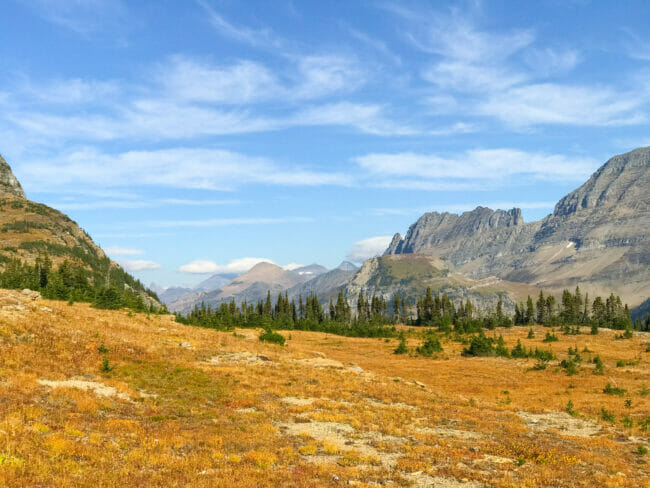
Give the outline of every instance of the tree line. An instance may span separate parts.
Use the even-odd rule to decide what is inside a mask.
[[[437,327],[441,332],[468,333],[478,333],[485,329],[536,324],[565,327],[567,333],[572,332],[569,326],[592,325],[592,332],[600,326],[630,331],[633,327],[627,305],[623,305],[620,298],[612,294],[604,300],[596,296],[592,302],[587,295],[583,298],[578,287],[574,294],[565,289],[559,302],[551,295],[546,296],[541,292],[536,304],[528,297],[526,305],[516,304],[513,317],[504,312],[503,299],[500,295],[495,307],[487,312],[479,313],[469,298],[456,303],[446,294],[435,294],[428,287],[425,294],[409,305],[405,297],[395,296],[390,302],[381,296],[367,296],[360,292],[356,301],[356,307],[352,308],[341,290],[337,297],[324,306],[315,294],[290,300],[286,292],[279,294],[274,302],[269,291],[266,298],[254,304],[242,301],[238,306],[234,299],[213,308],[204,304],[198,305],[186,315],[176,314],[177,322],[218,329],[257,327],[269,329],[322,331],[351,336],[382,337],[392,337],[396,335],[395,324]],[[635,324],[637,330],[650,330],[650,318]]]
[[[90,302],[95,308],[111,309],[128,308],[138,311],[156,311],[146,304],[140,292],[144,292],[144,286],[120,268],[110,265],[109,259],[104,273],[100,276],[97,270],[90,270],[85,266],[65,260],[55,268],[48,253],[39,253],[33,264],[15,258],[5,260],[4,268],[0,273],[0,287],[8,289],[30,289],[40,292],[43,298],[73,302]]]
[[[516,305],[513,319],[514,325],[528,325],[535,324],[564,327],[569,326],[591,326],[594,332],[600,327],[624,330],[634,328],[645,331],[649,330],[648,318],[637,321],[633,326],[628,305],[623,305],[621,298],[613,294],[604,299],[598,295],[591,301],[587,292],[583,297],[579,287],[576,287],[575,292],[564,289],[559,301],[552,295],[545,296],[542,290],[535,303],[529,295],[525,305],[521,303]]]

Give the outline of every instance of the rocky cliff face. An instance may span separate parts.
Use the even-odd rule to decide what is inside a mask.
[[[9,195],[22,199],[26,199],[25,194],[20,184],[14,175],[8,163],[0,155],[0,194]]]
[[[611,158],[585,184],[559,201],[552,214],[538,222],[524,223],[519,209],[493,211],[481,207],[461,215],[427,213],[411,226],[403,239],[397,234],[386,251],[387,255],[418,253],[435,255],[449,261],[462,273],[475,278],[484,278],[492,274],[506,280],[528,283],[557,290],[578,285],[596,293],[619,292],[632,306],[641,302],[650,294],[650,174],[650,148],[641,148],[631,152]]]

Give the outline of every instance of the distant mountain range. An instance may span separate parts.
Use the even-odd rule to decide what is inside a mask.
[[[482,207],[460,214],[431,212],[425,214],[410,227],[405,237],[396,234],[383,256],[367,260],[360,269],[347,261],[329,272],[317,264],[290,271],[268,263],[261,263],[218,289],[194,292],[168,303],[171,310],[186,312],[202,302],[215,306],[229,300],[255,302],[265,298],[268,291],[275,295],[286,292],[291,300],[314,293],[324,302],[335,299],[340,290],[353,305],[360,291],[368,296],[379,295],[390,300],[395,294],[406,297],[411,303],[429,287],[458,301],[469,298],[480,309],[492,308],[501,297],[506,310],[512,310],[516,301],[538,293],[540,289],[553,293],[578,286],[591,295],[607,295],[613,291],[634,308],[646,300],[642,310],[647,310],[650,285],[650,148],[641,148],[629,153],[613,157],[592,175],[586,183],[560,200],[551,214],[540,221],[525,223],[520,209],[494,210]]]
[[[185,313],[201,303],[217,307],[222,302],[234,299],[238,304],[245,300],[250,303],[255,303],[259,300],[265,298],[270,290],[274,300],[279,292],[283,292],[297,285],[314,279],[328,272],[326,268],[317,264],[313,264],[291,270],[287,270],[274,264],[266,262],[260,262],[248,271],[224,284],[217,289],[207,290],[196,289],[184,294],[174,290],[169,296],[176,292],[179,296],[174,300],[165,302],[170,310]],[[204,282],[216,281],[214,276]]]

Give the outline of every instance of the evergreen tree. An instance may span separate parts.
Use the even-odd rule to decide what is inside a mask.
[[[528,295],[527,299],[525,315],[525,322],[528,326],[529,325],[533,324],[535,316],[533,302],[532,298]]]

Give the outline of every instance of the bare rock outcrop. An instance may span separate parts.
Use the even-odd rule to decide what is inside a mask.
[[[19,182],[14,175],[8,163],[0,155],[0,194],[8,194],[22,199],[26,199],[26,196]]]

